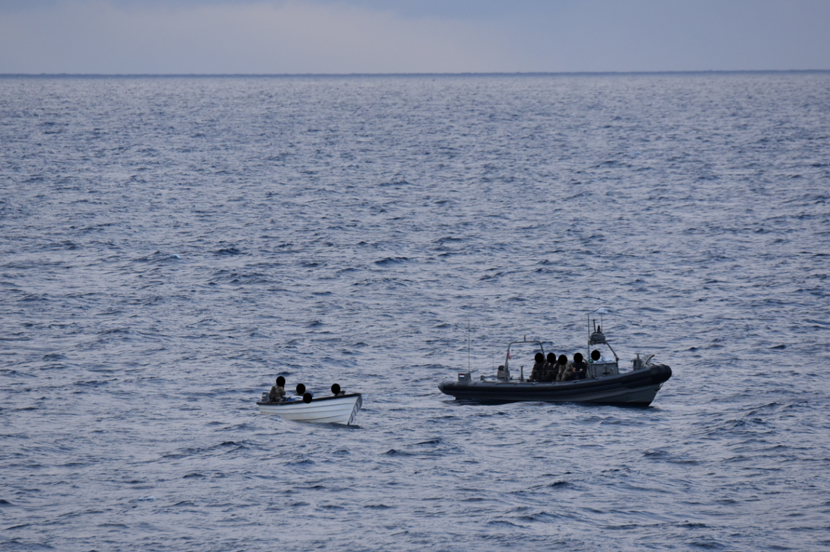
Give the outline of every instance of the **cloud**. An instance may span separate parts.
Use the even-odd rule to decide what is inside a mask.
[[[302,0],[306,4],[313,4],[338,8],[354,8],[368,11],[393,13],[403,17],[428,17],[474,19],[498,17],[518,13],[538,14],[550,10],[576,3],[580,0],[513,0],[508,2],[503,0]],[[189,8],[211,6],[222,6],[238,7],[254,4],[266,4],[274,6],[282,6],[293,0],[107,0],[111,5],[124,9],[142,9],[163,7],[172,8]],[[0,11],[22,11],[55,6],[69,0],[1,0]]]
[[[213,74],[505,72],[752,70],[783,69],[830,69],[830,35],[825,28],[830,18],[830,0],[563,0],[153,0],[0,0],[0,73],[204,73]]]
[[[509,65],[504,48],[485,25],[427,17],[407,18],[394,14],[338,4],[296,3],[223,3],[191,4],[183,1],[166,7],[92,1],[43,3],[37,8],[6,13],[0,20],[0,72],[132,73],[349,73],[380,72],[479,72],[498,71]]]
[[[506,19],[499,30],[509,37],[514,50],[523,53],[522,59],[513,60],[520,71],[666,71],[830,69],[830,36],[825,27],[830,18],[830,2],[821,0],[647,0],[583,0],[579,2],[556,3],[533,18],[520,13]]]

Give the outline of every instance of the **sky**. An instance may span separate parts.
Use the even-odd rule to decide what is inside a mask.
[[[0,74],[341,74],[364,73],[579,72],[789,70],[830,70],[830,0],[292,0],[0,0]]]

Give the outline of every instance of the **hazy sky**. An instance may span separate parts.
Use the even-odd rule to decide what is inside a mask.
[[[0,73],[352,73],[652,71],[830,69],[830,0],[302,0],[0,0]]]

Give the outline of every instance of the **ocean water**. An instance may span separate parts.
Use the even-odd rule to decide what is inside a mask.
[[[0,549],[81,551],[396,550],[830,550],[830,73],[748,74],[219,78],[2,78],[0,91]],[[436,388],[470,363],[475,376],[492,373],[510,340],[540,338],[559,354],[585,350],[588,312],[606,306],[605,331],[626,366],[636,353],[652,354],[674,372],[650,408],[528,403],[492,406],[459,403]],[[364,405],[353,428],[307,425],[258,414],[254,403],[279,374],[323,393],[333,383],[363,393]]]

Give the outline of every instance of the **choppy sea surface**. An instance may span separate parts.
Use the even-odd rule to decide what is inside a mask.
[[[81,551],[394,550],[830,550],[830,74],[730,74],[221,78],[2,78],[0,91],[0,549]],[[470,362],[475,376],[492,373],[510,340],[545,339],[556,353],[584,352],[588,311],[606,306],[605,331],[626,366],[636,353],[652,354],[674,372],[650,408],[531,403],[489,406],[459,403],[436,389]],[[363,394],[364,406],[353,427],[308,425],[259,414],[254,403],[279,374],[322,393],[333,383]]]

